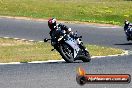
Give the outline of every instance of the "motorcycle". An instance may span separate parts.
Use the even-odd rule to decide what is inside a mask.
[[[132,24],[130,23],[128,23],[130,22],[126,20],[124,23],[124,30],[126,35],[127,41],[132,40]]]
[[[77,34],[76,32],[76,36],[72,37],[68,34],[62,35],[64,36],[61,36],[57,37],[59,38],[55,37],[57,41],[57,44],[54,45],[54,49],[53,50],[55,49],[59,52],[62,57],[66,62],[71,63],[75,62],[77,60],[82,60],[84,62],[90,62],[91,58],[89,53],[88,51],[83,44],[82,39],[81,41],[82,36],[77,36]],[[50,39],[45,38],[44,41],[45,42],[47,42],[48,40],[52,40]]]
[[[127,40],[127,41],[132,40],[132,27],[131,27],[125,31],[126,36]]]

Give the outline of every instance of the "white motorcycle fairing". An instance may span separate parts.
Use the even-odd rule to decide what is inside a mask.
[[[73,48],[74,52],[74,58],[75,58],[80,50],[80,49],[78,45],[76,40],[70,37],[65,41],[65,42]]]

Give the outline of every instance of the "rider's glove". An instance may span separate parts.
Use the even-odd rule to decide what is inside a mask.
[[[66,32],[68,35],[71,31],[71,28],[68,28]]]
[[[69,29],[67,30],[71,32],[71,28],[67,28]]]

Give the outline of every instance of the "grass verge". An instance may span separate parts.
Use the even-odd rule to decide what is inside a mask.
[[[91,22],[98,23],[104,23],[120,25],[123,24],[124,20],[127,19],[131,21],[132,21],[132,2],[129,0],[0,0],[0,15],[9,16],[20,16],[38,18],[42,18],[46,19],[50,17],[55,17],[60,20],[75,21]]]
[[[15,62],[22,62],[39,61],[54,60],[58,60],[62,59],[58,52],[56,51],[51,51],[52,48],[50,44],[49,43],[45,43],[31,42],[19,40],[7,39],[0,38],[0,63]],[[92,56],[99,56],[106,55],[121,54],[123,51],[120,49],[109,48],[107,47],[103,47],[92,45],[85,45],[88,47],[89,51]]]

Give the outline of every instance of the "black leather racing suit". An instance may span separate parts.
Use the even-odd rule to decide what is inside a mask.
[[[132,23],[128,23],[130,24],[125,24],[124,26],[124,30],[128,38],[132,32]]]
[[[51,45],[53,46],[58,43],[57,42],[58,37],[63,36],[65,34],[69,34],[70,32],[69,28],[66,26],[62,24],[59,24],[53,27],[55,28],[51,30],[49,34],[50,34],[51,38]]]

